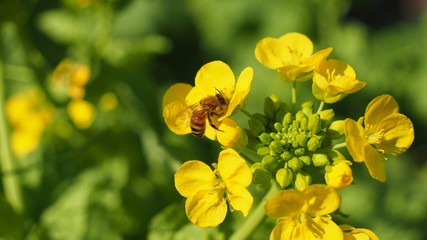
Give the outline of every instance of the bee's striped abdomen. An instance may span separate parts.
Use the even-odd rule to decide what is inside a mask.
[[[192,135],[196,137],[197,138],[202,138],[204,135],[205,130],[206,126],[206,120],[207,112],[203,110],[197,110],[193,112],[191,116],[191,121],[190,128],[191,126]]]

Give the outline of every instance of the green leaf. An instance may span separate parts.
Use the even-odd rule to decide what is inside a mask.
[[[127,176],[128,167],[124,159],[116,158],[118,159],[109,159],[98,166],[92,169],[87,170],[80,175],[76,181],[69,186],[57,200],[54,204],[47,209],[42,216],[42,223],[47,230],[52,239],[70,240],[75,239],[121,239],[122,233],[126,231],[132,223],[124,213],[120,194],[121,190],[127,181],[128,175]]]
[[[82,22],[77,16],[68,11],[62,10],[51,10],[41,14],[38,20],[38,25],[41,30],[50,37],[56,41],[60,43],[71,43],[78,42],[83,35],[85,33],[81,30],[85,29],[81,27]]]

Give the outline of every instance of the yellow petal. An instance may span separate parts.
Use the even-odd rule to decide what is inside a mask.
[[[313,80],[312,85],[312,92],[315,97],[319,100],[323,101],[327,98],[328,94],[329,83],[325,77],[319,73],[318,72],[314,72],[312,80]]]
[[[166,124],[170,130],[176,134],[187,134],[191,132],[190,123],[190,116],[192,111],[191,107],[186,104],[185,99],[187,95],[193,87],[188,84],[178,83],[171,86],[166,92],[163,97],[163,116]]]
[[[218,170],[222,178],[226,185],[230,182],[239,184],[244,186],[248,186],[252,181],[252,174],[246,162],[235,150],[229,148],[220,152],[218,162]]]
[[[312,66],[313,68],[316,66],[323,60],[331,53],[333,49],[331,48],[328,48],[321,50],[315,53],[311,56],[305,59],[303,62],[304,65]]]
[[[349,225],[340,225],[341,230],[342,229],[344,236],[344,240],[379,240],[379,239],[371,230],[363,228],[355,228]]]
[[[241,133],[241,129],[239,127],[236,122],[228,118],[225,118],[219,127],[220,131],[216,131],[216,135],[219,142],[223,147],[228,148],[235,148],[240,146],[241,145],[245,145],[245,140]]]
[[[300,212],[305,203],[304,199],[304,195],[302,192],[295,190],[284,190],[279,192],[267,201],[264,208],[267,215],[274,218],[278,219],[288,217],[292,217],[296,213]]]
[[[243,107],[244,101],[250,90],[251,84],[253,77],[253,69],[249,67],[247,67],[240,74],[236,84],[235,90],[229,104],[227,112],[223,115],[223,117],[219,119],[221,121],[222,119],[227,117],[231,115],[237,106]]]
[[[309,220],[304,224],[299,224],[289,220],[279,222],[273,230],[270,236],[270,240],[281,240],[285,239],[300,240],[321,240],[325,239],[342,240],[343,238],[343,234],[340,228],[334,222],[327,218],[319,217]]]
[[[215,227],[224,221],[227,211],[227,205],[225,200],[222,196],[221,192],[205,190],[202,190],[191,196],[187,199],[185,205],[187,217],[191,220],[190,221],[200,227]]]
[[[284,65],[282,58],[286,58],[286,57],[289,53],[281,46],[281,42],[280,40],[276,38],[272,38],[268,37],[269,38],[264,38],[257,43],[255,50],[255,55],[257,60],[261,63],[267,67],[272,69],[276,69]]]
[[[365,128],[369,129],[372,126],[374,126],[381,122],[383,119],[387,117],[393,113],[398,113],[399,109],[398,105],[394,98],[390,95],[386,94],[379,96],[372,100],[368,105],[365,111]]]
[[[308,222],[310,223],[305,226],[303,224],[302,228],[303,228],[302,232],[309,232],[311,233],[309,237],[304,239],[314,240],[329,239],[339,240],[343,240],[343,234],[339,226],[334,222],[330,219],[326,217],[317,217],[313,219],[313,222]]]
[[[187,105],[191,105],[198,102],[202,99],[208,96],[214,96],[219,93],[223,94],[228,101],[232,98],[232,95],[235,90],[235,78],[234,74],[231,69],[228,65],[221,61],[213,61],[208,63],[201,67],[196,76],[195,81],[195,86],[188,94],[186,98]]]
[[[288,52],[293,52],[297,55],[301,55],[301,58],[306,58],[312,55],[313,51],[313,45],[311,41],[308,37],[303,34],[295,32],[291,32],[283,35],[279,39],[283,48],[288,50]]]
[[[364,134],[364,129],[352,119],[348,119],[344,120],[344,129],[346,138],[346,142],[347,148],[354,161],[358,162],[362,162],[366,159],[365,158],[363,151],[364,150],[360,147],[366,142]]]
[[[384,134],[383,138],[380,143],[375,145],[379,149],[384,151],[385,153],[395,155],[400,154],[404,152],[409,148],[412,143],[414,139],[414,132],[413,125],[410,119],[404,115],[399,113],[394,113],[382,121],[380,127],[384,130]]]
[[[304,195],[306,200],[308,204],[307,212],[314,214],[319,216],[329,214],[335,211],[339,206],[341,202],[341,198],[338,192],[332,187],[322,184],[315,184],[309,186],[303,190]]]
[[[234,210],[241,211],[243,215],[243,216],[247,216],[251,207],[253,203],[253,198],[250,192],[242,185],[235,182],[227,182],[227,198],[230,204]]]
[[[373,178],[378,180],[382,182],[385,182],[386,178],[386,174],[385,163],[384,157],[379,153],[378,153],[376,149],[372,147],[369,143],[366,143],[358,147],[362,148],[365,156],[365,164],[370,174]]]
[[[214,141],[218,138],[217,137],[218,130],[215,129],[211,126],[210,125],[208,121],[209,120],[205,120],[208,122],[206,124],[205,135],[203,135],[211,140],[215,140]],[[219,129],[221,129],[220,127]]]
[[[180,194],[185,197],[188,197],[195,194],[199,191],[204,190],[209,190],[214,188],[216,181],[215,175],[209,166],[202,162],[197,160],[191,160],[186,162],[179,168],[175,174],[174,179],[175,183],[175,187]]]
[[[291,218],[287,218],[287,219],[280,220],[273,229],[270,235],[270,240],[280,240],[287,239],[292,240],[296,238],[293,238],[293,237],[296,226],[295,222],[293,222]]]
[[[312,66],[302,65],[289,65],[282,67],[278,68],[278,71],[280,78],[286,82],[293,82],[295,81],[300,82],[305,81],[311,78],[313,74],[312,71],[313,67]]]

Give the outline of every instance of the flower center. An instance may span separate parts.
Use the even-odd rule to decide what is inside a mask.
[[[385,133],[384,129],[383,129],[379,130],[379,131],[369,135],[366,137],[369,143],[375,145],[376,145],[380,144],[382,140],[384,137],[384,131]]]
[[[289,47],[288,46],[288,50],[291,56],[291,59],[290,64],[293,65],[301,65],[302,61],[302,56],[304,56],[300,52]]]
[[[335,70],[337,69],[331,69],[333,70],[329,69],[326,69],[327,80],[328,82],[332,82],[334,80]]]

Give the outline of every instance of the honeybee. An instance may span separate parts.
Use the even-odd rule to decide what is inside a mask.
[[[218,91],[216,95],[212,96],[208,96],[200,100],[200,101],[197,105],[201,107],[193,109],[190,115],[190,126],[192,135],[198,138],[202,138],[204,135],[206,127],[206,120],[207,118],[209,123],[215,130],[222,131],[215,125],[214,121],[218,118],[225,114],[229,103],[222,93]]]

